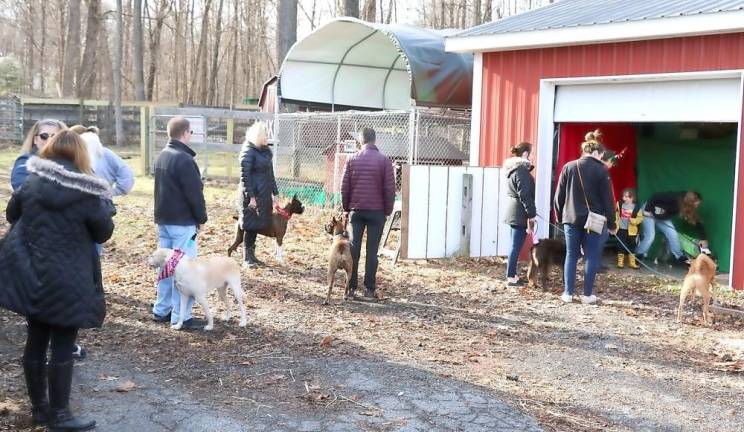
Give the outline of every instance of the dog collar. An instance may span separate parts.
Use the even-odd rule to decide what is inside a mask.
[[[347,231],[343,231],[342,233],[335,234],[334,237],[338,237],[347,238],[349,237],[349,235]]]
[[[285,220],[289,220],[291,216],[291,213],[288,211],[282,208],[277,205],[274,208],[278,214],[284,218]]]
[[[159,274],[158,278],[158,282],[164,279],[171,277],[175,272],[176,267],[182,258],[185,254],[181,249],[175,248],[171,256],[162,268]]]

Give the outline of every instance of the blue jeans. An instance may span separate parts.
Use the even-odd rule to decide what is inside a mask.
[[[517,276],[517,267],[519,255],[527,236],[526,227],[521,227],[510,224],[511,230],[510,229],[512,244],[508,259],[507,272],[507,277],[511,278]]]
[[[589,233],[581,226],[570,224],[563,224],[565,233],[567,254],[564,266],[564,277],[565,293],[573,295],[575,291],[577,262],[581,255],[582,246],[584,253],[584,295],[588,296],[592,295],[595,276],[600,264],[603,241],[607,227],[603,234]]]
[[[645,216],[641,223],[641,239],[636,251],[636,255],[646,256],[655,238],[655,231],[657,227],[667,239],[671,253],[677,259],[683,256],[679,239],[677,232],[671,220],[660,220],[656,219],[651,216]]]
[[[378,265],[378,250],[382,235],[386,217],[383,211],[366,210],[353,210],[350,215],[350,222],[352,226],[352,233],[350,241],[351,251],[353,264],[352,268],[351,283],[351,288],[356,290],[358,283],[358,268],[361,252],[361,242],[365,229],[367,230],[366,253],[364,284],[366,290],[376,291],[376,276]]]
[[[160,247],[173,249],[179,248],[189,257],[196,257],[197,253],[196,241],[190,241],[196,232],[196,226],[158,225]],[[179,321],[180,305],[180,295],[174,284],[173,277],[169,277],[160,281],[157,286],[157,299],[152,310],[153,314],[160,316],[165,316],[171,313],[171,324],[175,324]],[[195,299],[191,296],[187,304],[185,321],[191,318],[191,311]]]

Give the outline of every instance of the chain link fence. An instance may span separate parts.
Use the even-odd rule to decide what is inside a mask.
[[[170,108],[155,110],[151,117],[150,132],[150,167],[159,152],[167,142],[166,126],[168,119],[174,115],[182,115],[192,120],[192,124],[203,122],[204,136],[200,136],[201,126],[195,128],[197,140],[191,144],[197,153],[197,161],[205,176],[233,178],[236,182],[240,175],[238,156],[247,128],[257,120],[268,121],[270,128],[270,141],[274,155],[275,175],[280,194],[288,196],[296,195],[306,204],[333,208],[340,204],[341,181],[346,161],[358,151],[355,137],[366,126],[376,131],[378,149],[394,162],[398,191],[400,187],[402,165],[407,164],[446,165],[463,165],[468,163],[470,138],[470,112],[416,109],[403,111],[361,112],[352,111],[329,113],[290,113],[272,114],[244,111],[208,109]]]
[[[23,117],[23,106],[20,99],[15,96],[5,96],[0,98],[0,142],[7,143],[19,144],[24,140]]]

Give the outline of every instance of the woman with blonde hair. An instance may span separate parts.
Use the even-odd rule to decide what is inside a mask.
[[[134,185],[134,174],[132,170],[118,155],[108,148],[103,145],[100,139],[98,127],[93,126],[75,125],[69,129],[79,134],[84,141],[86,146],[93,170],[94,174],[107,181],[112,188],[113,196],[125,195],[131,191]]]
[[[563,224],[565,235],[567,252],[564,267],[564,292],[560,299],[566,303],[571,303],[575,289],[577,263],[582,251],[584,252],[584,294],[581,298],[582,303],[593,304],[598,300],[593,293],[594,281],[600,262],[604,235],[616,233],[612,193],[608,170],[602,159],[604,148],[595,132],[589,132],[581,146],[582,156],[578,159],[567,163],[563,168],[560,175],[554,201],[554,209],[559,223]],[[590,212],[604,216],[606,221],[601,228],[601,233],[586,228]]]
[[[255,243],[258,232],[271,224],[273,209],[277,199],[278,191],[273,170],[273,155],[268,146],[268,128],[265,122],[256,122],[248,130],[240,153],[241,173],[240,189],[241,193],[241,221],[244,231],[244,258],[246,266],[251,267],[264,264],[255,257]]]
[[[23,187],[14,192],[7,206],[6,215],[12,226],[6,237],[0,241],[0,306],[26,317],[28,330],[23,359],[24,374],[31,403],[33,424],[46,424],[50,431],[66,431],[89,430],[96,426],[94,421],[84,421],[71,415],[69,404],[73,368],[72,349],[79,329],[101,327],[105,314],[105,304],[100,263],[94,244],[108,241],[114,229],[112,217],[115,213],[111,199],[111,192],[106,182],[93,175],[84,142],[76,133],[65,129],[58,132],[27,164],[29,175]],[[51,346],[51,358],[47,365],[47,350]]]
[[[39,149],[43,147],[49,139],[50,139],[61,130],[67,128],[64,123],[55,119],[44,119],[36,122],[29,130],[21,147],[21,154],[15,161],[11,174],[11,186],[13,190],[17,190],[24,182],[28,175],[26,164],[29,158],[37,153]]]

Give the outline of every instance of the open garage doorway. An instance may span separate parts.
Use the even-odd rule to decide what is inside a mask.
[[[718,258],[720,272],[728,273],[730,265],[735,182],[735,170],[738,123],[683,123],[666,122],[662,123],[566,123],[556,124],[559,138],[553,172],[556,177],[565,163],[580,156],[579,147],[586,133],[595,129],[601,129],[606,147],[619,157],[610,171],[616,201],[626,187],[636,189],[640,203],[645,202],[654,193],[693,190],[702,194],[703,202],[699,210],[711,248]],[[679,217],[672,221],[683,239],[697,237],[696,231]],[[658,253],[663,236],[657,234],[655,244],[651,250],[650,259]]]

